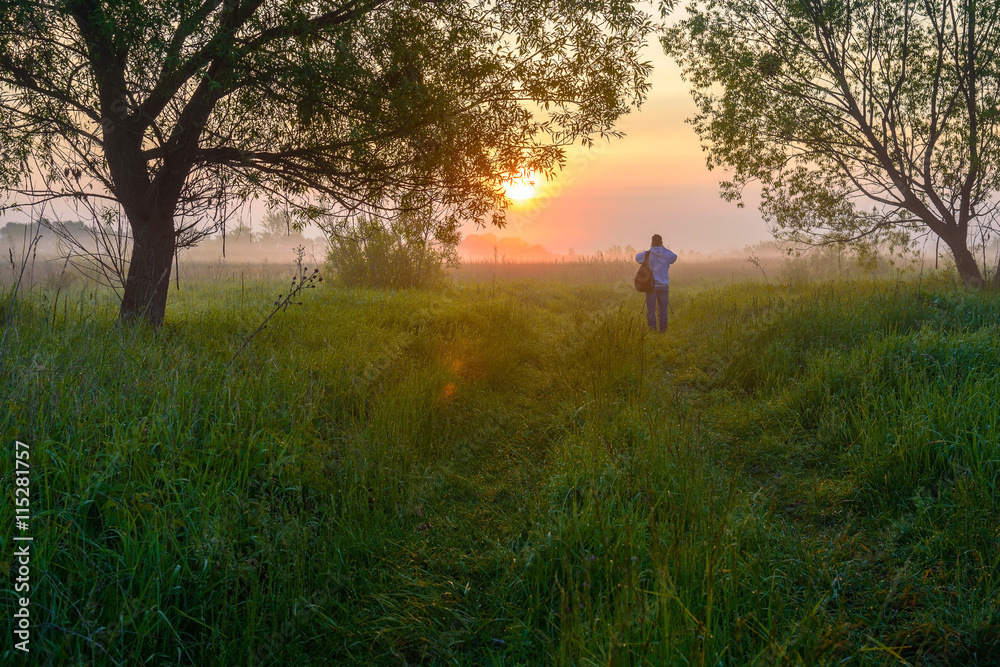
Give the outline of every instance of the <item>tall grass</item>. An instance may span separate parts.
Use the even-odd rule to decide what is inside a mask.
[[[173,294],[166,326],[157,331],[113,325],[114,300],[80,287],[65,288],[56,307],[45,289],[30,290],[13,311],[2,380],[3,484],[12,490],[14,438],[32,445],[33,650],[52,664],[685,664],[989,664],[1000,650],[998,473],[998,303],[992,295],[958,291],[949,283],[846,282],[784,285],[746,284],[696,291],[675,283],[670,334],[647,333],[641,303],[623,280],[555,282],[488,280],[431,291],[314,290],[305,306],[280,315],[228,369],[233,353],[266,313],[283,284],[261,275],[249,280],[195,281]],[[13,511],[0,509],[2,560],[12,558]],[[14,607],[10,582],[0,604],[8,620]]]

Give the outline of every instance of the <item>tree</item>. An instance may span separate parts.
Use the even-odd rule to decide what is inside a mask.
[[[137,0],[32,2],[0,2],[0,151],[6,159],[19,159],[21,181],[6,183],[26,202],[62,197],[120,206],[131,228],[133,247],[120,310],[120,318],[162,323],[174,250],[204,234],[204,220],[231,203],[261,195],[297,213],[300,223],[330,213],[350,215],[381,202],[430,201],[456,219],[503,223],[503,179],[525,168],[548,174],[561,163],[563,145],[613,136],[615,119],[642,103],[650,66],[637,55],[653,24],[637,3],[611,0]]]
[[[272,210],[263,216],[260,222],[261,230],[258,235],[259,239],[265,241],[276,241],[284,239],[293,240],[301,240],[303,237],[301,231],[295,228],[291,215],[287,212],[278,210]]]
[[[922,234],[933,233],[950,248],[959,275],[970,286],[984,285],[984,276],[969,242],[985,244],[995,227],[1000,181],[1000,143],[998,101],[1000,89],[1000,4],[995,0],[712,0],[693,2],[686,17],[661,38],[665,51],[680,63],[699,110],[691,121],[709,152],[708,165],[732,169],[732,179],[722,183],[722,196],[742,204],[741,193],[749,182],[761,183],[761,210],[779,239],[810,243],[848,243],[865,249],[885,243],[906,245]]]
[[[224,230],[226,237],[236,243],[249,244],[253,242],[254,235],[252,229],[252,225],[249,220],[241,217],[237,220],[235,225],[231,228]]]

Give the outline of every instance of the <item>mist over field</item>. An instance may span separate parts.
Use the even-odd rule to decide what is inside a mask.
[[[705,252],[675,248],[680,257],[671,274],[680,282],[701,285],[760,281],[773,283],[886,276],[919,276],[928,271],[953,269],[953,264],[944,253],[917,249],[902,256],[861,256],[843,247],[807,247],[771,242],[761,242],[744,248]],[[588,254],[556,254],[540,244],[530,244],[520,238],[484,232],[465,235],[457,246],[458,261],[447,271],[451,281],[463,282],[502,279],[552,279],[577,283],[592,279],[629,281],[637,266],[633,256],[641,251],[630,245],[617,245]],[[231,231],[225,240],[218,234],[178,253],[176,283],[211,272],[232,277],[248,271],[277,276],[291,271],[300,248],[305,265],[319,269],[336,281],[336,268],[328,264],[329,242],[314,230],[306,233],[276,229],[259,232],[252,227]],[[7,260],[7,270],[0,274],[0,282],[10,284],[18,279],[20,263],[35,234],[41,239],[30,251],[29,279],[81,284],[94,280],[94,270],[75,271],[74,266],[86,267],[92,263],[79,255],[83,251],[96,252],[93,237],[75,222],[66,226],[81,240],[82,248],[72,249],[46,226],[14,224],[0,227],[0,250]],[[1000,245],[993,243],[985,249],[984,256],[988,258],[1000,252]]]

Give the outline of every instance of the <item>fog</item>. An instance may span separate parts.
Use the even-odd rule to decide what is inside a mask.
[[[785,247],[768,240],[739,248],[712,252],[674,246],[679,259],[670,274],[679,283],[727,283],[749,281],[783,283],[807,280],[832,280],[953,268],[950,255],[930,241],[904,257],[859,258],[853,251],[833,247],[806,249]],[[612,245],[590,253],[560,252],[515,236],[500,236],[490,231],[466,234],[457,248],[462,262],[448,273],[457,283],[515,279],[553,279],[576,283],[583,282],[629,281],[635,270],[635,255],[647,246]],[[127,265],[104,240],[104,249],[81,223],[68,223],[61,229],[71,231],[79,242],[74,249],[48,227],[15,223],[0,227],[0,249],[6,266],[0,271],[0,284],[9,285],[16,282],[53,287],[97,283],[115,286],[121,283],[112,267]],[[305,267],[319,267],[329,274],[329,267],[324,267],[328,246],[326,239],[313,233],[242,230],[208,238],[194,247],[179,251],[170,280],[178,282],[207,279],[275,278],[289,275],[299,259]],[[978,252],[987,266],[992,264],[1000,250],[996,242]]]

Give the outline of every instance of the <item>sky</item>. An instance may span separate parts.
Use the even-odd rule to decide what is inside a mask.
[[[665,245],[673,249],[706,252],[736,250],[771,237],[751,199],[743,210],[719,198],[718,182],[724,179],[724,172],[708,170],[700,143],[692,127],[684,121],[696,113],[687,82],[682,81],[679,68],[663,52],[658,41],[652,41],[645,49],[645,58],[653,63],[652,88],[641,110],[622,118],[617,127],[627,135],[589,150],[576,146],[568,156],[568,165],[551,183],[539,182],[536,197],[516,204],[508,214],[508,226],[505,230],[479,229],[469,224],[462,230],[466,235],[494,233],[499,237],[515,236],[530,244],[540,244],[555,254],[587,254],[616,245],[646,248],[653,233],[662,234]]]
[[[684,121],[696,112],[687,85],[681,78],[679,68],[664,54],[655,36],[646,47],[643,56],[653,64],[652,87],[641,109],[622,118],[616,127],[625,133],[625,138],[596,143],[592,150],[577,146],[569,150],[567,164],[552,182],[538,182],[535,196],[512,206],[506,229],[478,228],[469,223],[462,230],[464,236],[492,234],[509,239],[505,247],[525,259],[591,253],[614,246],[646,248],[653,233],[661,233],[667,246],[676,251],[721,252],[742,250],[745,246],[771,238],[751,199],[743,210],[719,198],[718,181],[725,179],[721,171],[710,172],[694,129]],[[0,226],[8,220],[21,220],[14,214],[0,218]],[[58,212],[68,219],[79,217],[70,211]],[[479,240],[477,247],[491,246],[488,238]],[[309,229],[306,236],[320,236],[319,230]],[[459,249],[469,257],[470,243]],[[680,7],[673,17],[680,18],[684,11]]]

